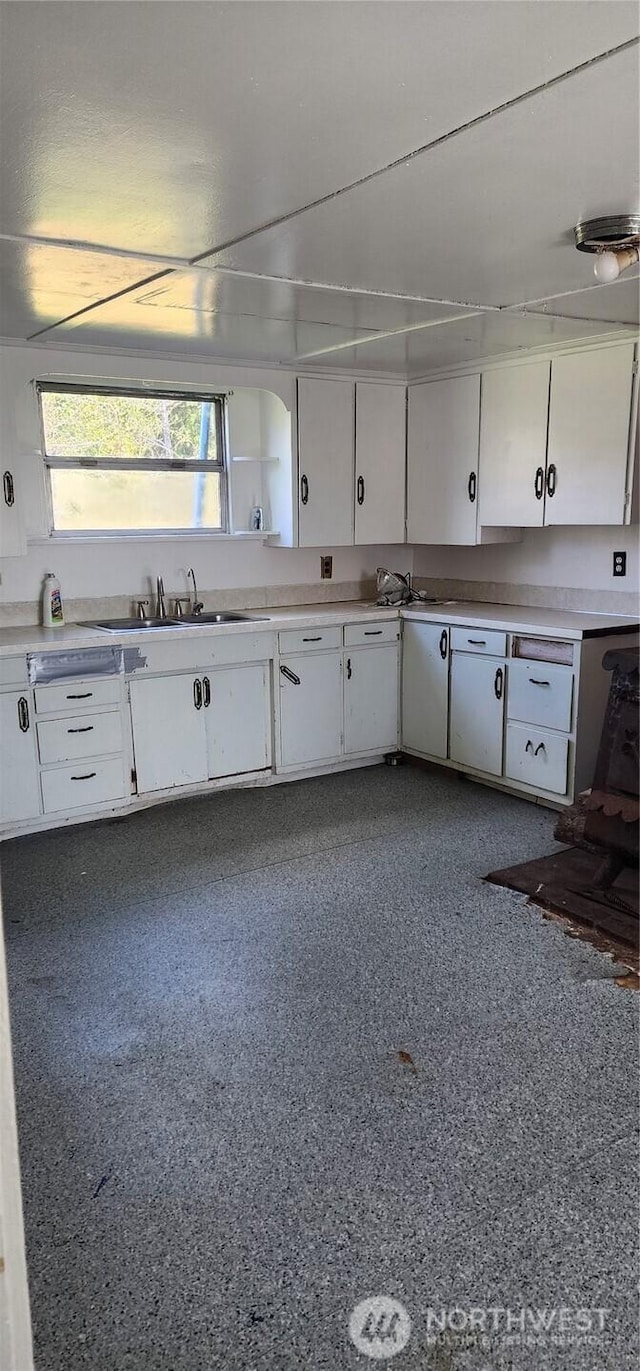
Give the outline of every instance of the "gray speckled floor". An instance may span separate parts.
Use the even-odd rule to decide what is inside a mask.
[[[409,1343],[391,1364],[401,1371],[619,1371],[636,1366],[635,1272],[637,1116],[636,997],[614,985],[611,961],[545,922],[516,895],[481,883],[486,871],[553,850],[550,812],[448,776],[407,767],[370,769],[263,790],[232,792],[3,845],[2,861],[27,1232],[38,1371],[237,1371],[363,1368],[376,1364],[348,1341],[351,1308],[367,1295],[388,1294],[403,1301],[414,1323]],[[553,1327],[540,1346],[504,1340],[504,1316],[489,1337],[429,1336],[429,1310],[605,1307],[605,1330],[591,1345]]]

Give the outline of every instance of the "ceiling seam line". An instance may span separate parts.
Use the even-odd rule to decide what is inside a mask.
[[[103,305],[122,297],[141,287],[172,274],[172,269],[167,269],[145,278],[84,307],[28,335],[26,341],[30,342],[55,329],[98,308]]]

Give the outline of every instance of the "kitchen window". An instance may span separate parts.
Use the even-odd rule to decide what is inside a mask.
[[[155,388],[93,387],[38,382],[44,460],[48,474],[52,533],[70,535],[194,532],[224,532],[229,528],[225,451],[225,401],[223,396]]]

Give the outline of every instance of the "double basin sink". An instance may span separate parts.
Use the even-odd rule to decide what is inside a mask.
[[[164,617],[142,617],[134,616],[127,618],[107,619],[100,621],[85,622],[82,626],[99,629],[106,632],[117,633],[135,632],[168,628],[221,625],[245,622],[265,622],[268,617],[229,612],[204,612],[197,615],[170,616]]]

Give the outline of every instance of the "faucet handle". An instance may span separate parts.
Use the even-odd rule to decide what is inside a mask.
[[[174,603],[174,611],[175,617],[180,618],[184,616],[184,606],[189,607],[190,601],[188,597],[180,598],[182,597],[176,597]]]
[[[136,601],[136,613],[138,618],[142,619],[146,618],[145,609],[149,604],[149,599],[140,599]]]

